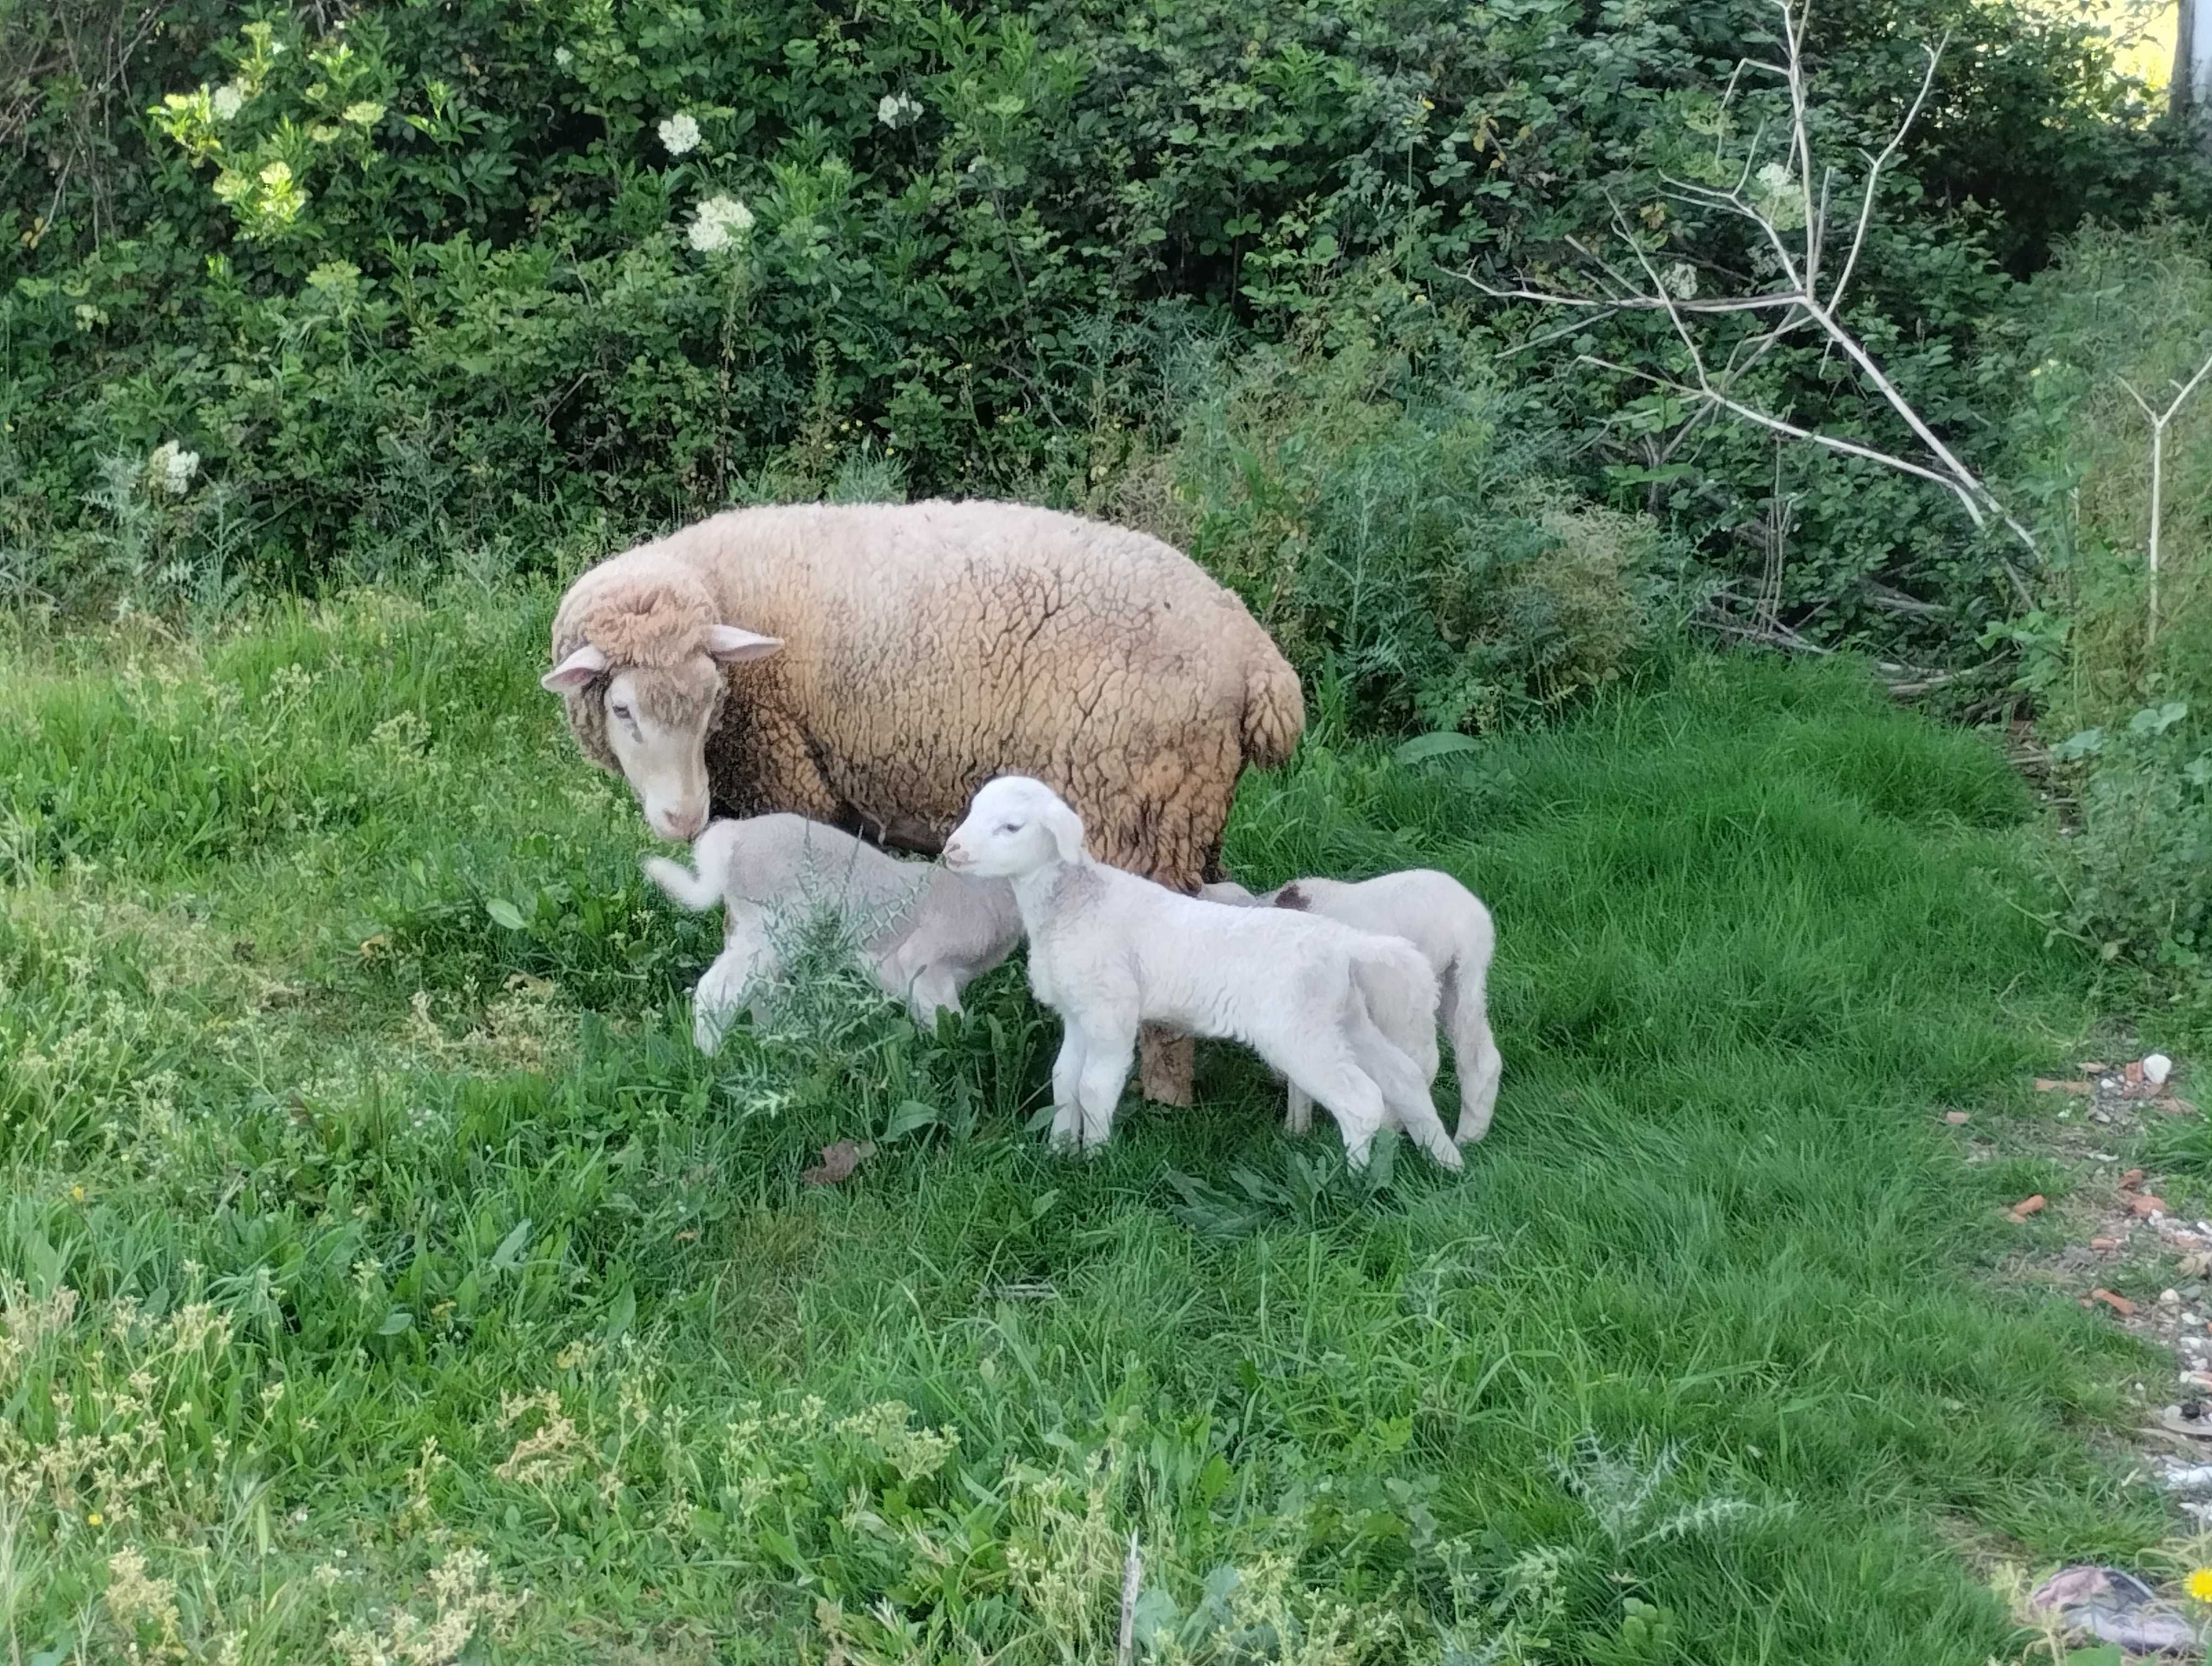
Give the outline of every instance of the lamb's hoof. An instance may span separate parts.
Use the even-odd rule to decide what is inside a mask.
[[[1457,1171],[1463,1170],[1463,1159],[1457,1146],[1448,1141],[1439,1146],[1429,1148],[1429,1153],[1438,1164],[1448,1170]]]

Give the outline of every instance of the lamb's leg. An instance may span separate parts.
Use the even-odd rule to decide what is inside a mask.
[[[1285,1132],[1294,1137],[1304,1137],[1310,1129],[1313,1099],[1293,1082],[1288,1088],[1288,1100],[1285,1124]]]
[[[1462,1168],[1463,1160],[1436,1111],[1431,1091],[1432,1072],[1426,1075],[1409,1055],[1379,1029],[1368,1015],[1364,1004],[1354,993],[1347,1021],[1347,1037],[1363,1068],[1377,1085],[1401,1127],[1439,1164],[1453,1170]]]
[[[1052,1069],[1054,1115],[1048,1142],[1055,1151],[1072,1150],[1080,1146],[1083,1120],[1079,1097],[1079,1086],[1085,1062],[1085,1040],[1081,1031],[1063,1017],[1063,1042]]]
[[[1158,766],[1167,772],[1160,780],[1139,782],[1127,794],[1093,803],[1072,801],[1089,824],[1091,853],[1107,864],[1144,876],[1181,893],[1194,894],[1200,886],[1200,851],[1195,845],[1187,851],[1174,848],[1189,841],[1168,837],[1170,829],[1187,818],[1170,801],[1176,769],[1170,748],[1163,748]],[[1194,1040],[1166,1026],[1146,1023],[1139,1030],[1138,1058],[1140,1089],[1146,1100],[1175,1107],[1192,1104]]]
[[[1294,1053],[1287,1051],[1268,1061],[1328,1110],[1339,1123],[1349,1164],[1356,1170],[1366,1167],[1376,1134],[1384,1124],[1386,1107],[1382,1088],[1358,1067],[1344,1037],[1334,1031],[1302,1038]]]
[[[952,972],[942,964],[933,964],[922,970],[913,980],[909,995],[909,1010],[918,1027],[933,1033],[939,1012],[948,1012],[957,1018],[963,1013],[957,982]]]
[[[1086,1036],[1078,1091],[1081,1111],[1081,1145],[1086,1152],[1102,1147],[1110,1135],[1115,1112],[1129,1073],[1135,1050],[1135,1034],[1126,1032],[1110,1036],[1095,1033]]]
[[[1502,1074],[1502,1059],[1487,1019],[1485,969],[1456,968],[1447,978],[1443,1000],[1461,1091],[1461,1110],[1455,1137],[1462,1146],[1482,1140],[1491,1122]]]
[[[748,993],[762,978],[773,976],[776,961],[766,945],[743,937],[726,942],[725,949],[699,981],[693,995],[695,1043],[704,1055],[715,1055],[738,1008],[750,1005],[758,1017],[761,1004]]]

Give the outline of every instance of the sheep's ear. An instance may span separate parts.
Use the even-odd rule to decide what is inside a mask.
[[[745,662],[766,658],[780,651],[784,645],[781,639],[761,635],[738,627],[718,623],[709,627],[706,636],[706,650],[710,657],[724,664]]]
[[[541,685],[550,691],[562,692],[580,689],[609,668],[610,662],[605,652],[587,643],[577,649],[541,678]]]
[[[1053,837],[1059,859],[1063,862],[1073,863],[1081,860],[1084,854],[1084,825],[1076,812],[1064,803],[1054,803],[1039,818]]]

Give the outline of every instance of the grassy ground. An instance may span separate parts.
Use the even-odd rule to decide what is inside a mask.
[[[0,684],[0,1613],[17,1659],[225,1658],[702,1660],[1108,1661],[1127,1536],[1141,1547],[1152,1659],[1971,1663],[2010,1648],[2002,1610],[1948,1548],[1962,1532],[2033,1557],[2125,1553],[2160,1535],[2160,1513],[2089,1455],[2124,1345],[2072,1304],[2030,1304],[1984,1276],[1996,1204],[2033,1188],[2020,1164],[1964,1164],[1937,1112],[2025,1115],[2024,1075],[2069,1050],[2089,1021],[2078,977],[2026,916],[2025,795],[1991,750],[1889,710],[1844,672],[1695,662],[1565,728],[1419,770],[1322,743],[1243,793],[1227,857],[1248,883],[1435,862],[1477,885],[1501,924],[1495,1012],[1508,1070],[1494,1133],[1455,1179],[1405,1152],[1373,1187],[1335,1173],[1326,1119],[1304,1147],[1281,1137],[1277,1090],[1226,1049],[1203,1055],[1198,1110],[1129,1109],[1100,1161],[1049,1161],[1030,1128],[1054,1041],[1009,966],[977,990],[969,1025],[928,1039],[829,978],[774,1035],[697,1058],[682,1001],[714,937],[643,890],[635,810],[568,751],[535,678],[547,599],[477,597],[426,609],[388,597],[268,621],[198,656],[116,639],[8,656]],[[842,1185],[802,1183],[817,1147],[847,1136],[878,1147]]]

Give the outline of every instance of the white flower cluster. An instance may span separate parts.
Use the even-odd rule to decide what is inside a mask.
[[[1669,265],[1661,275],[1662,286],[1667,294],[1676,299],[1686,300],[1695,298],[1697,291],[1697,275],[1695,268],[1686,261],[1678,261]]]
[[[227,122],[237,117],[246,100],[246,92],[236,82],[226,83],[216,89],[211,98],[213,113],[217,119]]]
[[[894,130],[918,119],[923,109],[917,100],[902,92],[894,94],[887,94],[880,100],[877,110],[879,124]]]
[[[156,483],[173,496],[181,496],[188,492],[201,460],[198,453],[181,448],[173,439],[155,448],[150,460]]]
[[[743,202],[726,195],[718,195],[701,202],[687,234],[691,247],[705,254],[722,250],[746,235],[754,223],[754,216]]]
[[[702,135],[697,122],[690,113],[680,113],[659,122],[657,130],[662,143],[672,155],[681,156],[697,148]]]
[[[570,48],[564,46],[555,48],[554,57],[556,65],[564,70],[570,68],[574,62],[574,54]]]

